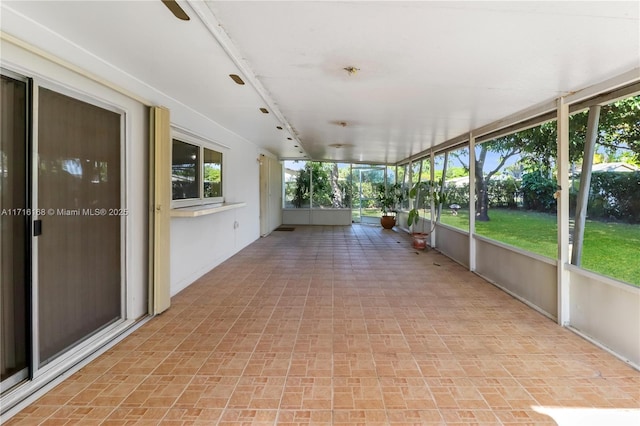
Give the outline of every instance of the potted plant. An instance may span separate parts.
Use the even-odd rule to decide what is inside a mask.
[[[413,247],[417,249],[425,249],[427,244],[427,237],[434,230],[436,225],[440,218],[441,208],[447,201],[447,195],[442,189],[434,191],[439,185],[431,181],[421,181],[416,183],[409,193],[410,197],[415,198],[413,208],[409,211],[407,223],[411,231],[413,243]],[[432,200],[436,211],[435,220],[432,220],[432,228],[427,232],[424,231],[425,220],[421,220],[421,231],[416,233],[415,228],[420,221],[420,205],[425,215],[428,208],[429,208]]]
[[[378,192],[377,199],[382,211],[381,224],[385,229],[392,229],[396,222],[396,215],[398,207],[404,199],[405,191],[400,183],[386,186],[382,183],[377,186]]]

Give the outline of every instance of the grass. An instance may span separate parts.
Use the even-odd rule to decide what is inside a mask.
[[[587,220],[582,259],[582,268],[612,277],[640,287],[640,225],[634,225],[618,223],[609,223]],[[489,214],[491,220],[487,222],[476,222],[476,234],[553,259],[557,258],[557,220],[555,215],[518,210],[492,209]],[[456,216],[448,210],[443,210],[440,222],[468,232],[469,226],[469,210],[460,210]],[[362,219],[358,208],[353,210],[353,218],[357,222],[366,217],[380,217],[380,209],[362,209]]]
[[[607,223],[592,221],[587,221],[585,232],[585,238],[582,259],[582,266],[586,269],[601,273],[635,285],[640,286],[640,225],[635,225],[616,223]]]
[[[586,224],[582,261],[583,268],[636,285],[640,287],[640,226],[620,223],[608,223],[588,220]],[[495,209],[489,211],[490,222],[476,222],[476,233],[483,236],[553,259],[557,258],[557,224],[555,215],[515,210]],[[469,217],[468,211],[460,210],[456,217],[447,211],[442,212],[441,222],[460,229],[468,230]]]
[[[381,210],[378,208],[362,208],[362,217],[360,214],[360,209],[358,208],[356,209],[352,209],[352,220],[355,222],[360,222],[364,218],[380,218],[382,214]]]

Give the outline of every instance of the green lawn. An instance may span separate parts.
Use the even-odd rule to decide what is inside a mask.
[[[582,260],[582,267],[636,285],[640,286],[640,225],[587,221]],[[489,211],[490,222],[476,222],[476,230],[477,234],[554,259],[557,257],[557,227],[555,215],[504,209],[493,209]],[[456,217],[448,211],[442,211],[441,222],[467,231],[469,221],[468,212],[461,210]]]
[[[382,214],[380,208],[362,208],[362,218],[360,214],[360,208],[357,209],[352,209],[352,220],[355,222],[360,222],[364,218],[380,218]]]

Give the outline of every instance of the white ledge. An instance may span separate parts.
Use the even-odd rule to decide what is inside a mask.
[[[213,214],[228,210],[239,208],[246,206],[246,202],[240,202],[236,203],[209,204],[178,208],[171,209],[170,213],[171,217],[196,217]]]

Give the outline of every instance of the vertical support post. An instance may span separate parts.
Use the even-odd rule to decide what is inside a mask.
[[[313,207],[313,201],[314,197],[313,186],[314,177],[313,172],[313,167],[310,167],[309,170],[309,201],[310,219],[311,221],[311,215],[312,215],[311,211]],[[360,182],[362,182],[362,179],[360,179]],[[361,171],[360,173],[360,178],[361,176]],[[361,218],[362,220],[362,215]]]
[[[260,208],[259,212],[260,236],[263,237],[267,235],[270,231],[269,227],[270,225],[270,215],[271,213],[269,208],[270,190],[271,187],[270,182],[270,159],[263,154],[260,154],[258,158],[259,176],[259,204]]]
[[[557,179],[558,189],[556,193],[558,202],[557,215],[557,242],[558,246],[557,263],[557,321],[560,326],[567,326],[570,322],[570,276],[567,266],[569,258],[569,136],[569,108],[565,101],[564,97],[559,97],[557,107]]]
[[[439,191],[440,193],[444,193],[446,186],[446,175],[448,167],[448,161],[449,151],[446,151],[445,153],[443,169],[442,175],[442,179],[440,185]],[[436,213],[436,218],[438,222],[439,220],[441,215],[442,209],[442,204],[438,204],[438,209]]]
[[[433,184],[435,181],[435,170],[434,150],[430,149],[429,157],[430,165],[430,182]],[[430,233],[429,238],[430,243],[431,247],[436,247],[436,234],[437,232],[435,224],[432,223],[433,232]],[[435,221],[435,210],[433,200],[430,205],[431,217],[431,222]],[[433,185],[430,185],[430,190],[433,191]]]
[[[469,156],[468,154],[469,162],[469,270],[473,272],[476,268],[476,251],[475,228],[475,151],[475,137],[471,131],[469,134]]]
[[[411,160],[407,165],[407,187],[408,192],[407,193],[412,189],[413,183],[413,160]],[[414,200],[410,197],[408,197],[408,204],[409,210],[413,209],[415,207],[414,202]]]
[[[595,151],[595,145],[597,138],[599,118],[601,109],[600,105],[596,105],[589,108],[587,131],[585,143],[579,190],[577,200],[571,255],[571,262],[573,265],[580,266],[581,262],[584,234],[584,229],[586,218],[590,186],[592,174],[592,168],[593,158]]]
[[[424,203],[423,201],[424,197],[421,193],[420,186],[416,191],[415,203],[414,208],[419,209],[420,205]],[[421,184],[420,183],[422,179],[423,167],[423,161],[424,160],[420,159],[419,170],[419,175],[417,180],[417,184]],[[424,229],[425,221],[426,219],[423,217],[419,218],[414,222],[416,226],[413,227],[412,231],[415,230],[420,220],[422,220],[422,224],[421,229]]]

